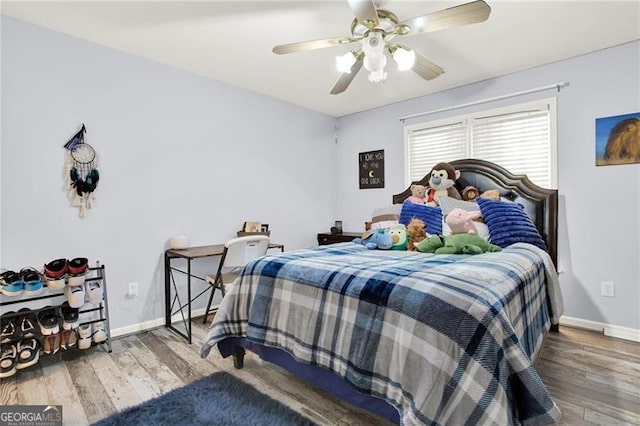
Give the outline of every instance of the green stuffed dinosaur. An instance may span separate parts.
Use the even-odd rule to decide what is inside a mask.
[[[490,243],[480,236],[471,234],[455,234],[441,237],[437,235],[433,235],[415,244],[416,248],[421,252],[440,254],[480,254],[486,252],[496,252],[501,251],[501,248]]]

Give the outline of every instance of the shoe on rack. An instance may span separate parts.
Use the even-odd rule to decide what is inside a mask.
[[[105,326],[104,321],[99,321],[101,322],[97,322],[93,323],[93,341],[96,343],[101,343],[107,340],[107,335],[104,326]]]
[[[40,310],[37,316],[40,327],[41,335],[46,336],[51,335],[59,333],[60,329],[59,324],[59,317],[54,307],[48,306]]]
[[[73,308],[79,308],[83,306],[85,302],[85,291],[84,286],[80,285],[76,285],[74,286],[65,286],[64,290],[64,294],[68,302],[68,305]]]
[[[103,289],[102,285],[100,281],[90,281],[85,284],[87,296],[89,303],[96,305],[103,300]]]
[[[84,324],[79,326],[78,331],[78,349],[87,349],[91,347],[92,337],[92,324]]]
[[[66,258],[61,258],[52,261],[44,265],[44,272],[45,278],[50,279],[56,280],[57,279],[64,278],[67,273],[67,268],[68,262]]]
[[[36,338],[27,338],[29,339],[24,339],[18,342],[17,349],[18,356],[16,369],[20,369],[24,369],[37,363],[39,359],[40,343]]]
[[[75,328],[70,329],[63,329],[61,332],[60,345],[61,349],[66,350],[71,349],[77,345],[78,341],[77,332]]]
[[[37,318],[34,312],[28,308],[23,308],[18,311],[18,315],[19,313],[17,324],[20,338],[34,337],[36,334]]]
[[[0,346],[0,378],[10,377],[16,373],[17,355],[17,347],[13,344],[5,344]]]
[[[45,354],[52,355],[58,352],[60,348],[61,338],[61,332],[56,332],[56,333],[43,336],[43,351]]]
[[[0,316],[0,343],[3,344],[8,343],[19,338],[19,331],[17,317],[14,311],[10,311]]]
[[[24,294],[32,296],[37,295],[42,293],[43,287],[42,277],[40,273],[35,269],[31,267],[26,267],[21,269],[20,276],[24,284]]]
[[[63,329],[66,330],[76,329],[79,324],[79,310],[70,306],[68,302],[64,302],[60,307],[60,314],[63,319]]]
[[[24,283],[19,274],[13,271],[4,271],[0,276],[0,292],[7,296],[12,297],[22,295],[24,291]]]
[[[78,275],[85,274],[88,268],[88,258],[79,257],[73,259],[68,262],[67,271],[72,275]]]

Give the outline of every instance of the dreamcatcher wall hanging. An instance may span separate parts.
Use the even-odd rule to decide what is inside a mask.
[[[99,179],[98,162],[97,155],[93,147],[84,141],[84,135],[86,132],[86,128],[83,123],[81,128],[64,146],[66,149],[66,173],[70,197],[73,206],[79,208],[79,217],[84,217],[87,208],[91,208],[94,201],[94,191],[96,190]]]

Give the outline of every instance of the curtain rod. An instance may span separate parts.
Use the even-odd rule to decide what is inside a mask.
[[[403,122],[406,120],[415,118],[431,114],[467,107],[489,102],[510,98],[552,89],[557,89],[558,93],[563,88],[568,86],[570,82],[558,82],[558,83],[518,92],[508,94],[486,99],[449,107],[442,108],[400,117],[398,119]]]

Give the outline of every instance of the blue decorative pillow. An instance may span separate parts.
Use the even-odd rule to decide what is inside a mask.
[[[488,226],[492,243],[503,248],[515,243],[520,242],[530,243],[542,249],[547,250],[546,245],[540,234],[521,204],[494,200],[490,199],[478,198],[477,200],[483,217],[486,224]]]
[[[409,202],[405,202],[402,207],[399,222],[406,226],[414,218],[421,219],[426,225],[426,231],[430,234],[442,234],[442,212],[440,208]]]

